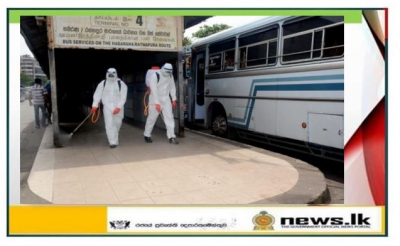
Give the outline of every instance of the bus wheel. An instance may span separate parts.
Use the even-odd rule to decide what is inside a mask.
[[[222,137],[227,137],[228,133],[228,126],[227,121],[225,116],[221,114],[217,114],[214,118],[213,116],[212,127],[212,134],[215,135]]]

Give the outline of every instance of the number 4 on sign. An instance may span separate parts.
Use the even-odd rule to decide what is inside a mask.
[[[142,16],[138,16],[136,22],[138,24],[141,26],[143,25]]]

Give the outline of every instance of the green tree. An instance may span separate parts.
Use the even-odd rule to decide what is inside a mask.
[[[24,86],[30,86],[33,82],[34,81],[33,77],[30,76],[23,72],[20,72],[20,86],[26,87]]]
[[[226,29],[231,28],[231,26],[224,24],[213,24],[212,26],[204,25],[199,28],[201,29],[192,34],[192,37],[199,38],[201,38],[206,37],[219,32]]]
[[[191,45],[192,44],[192,40],[188,37],[184,37],[183,42],[183,46]]]

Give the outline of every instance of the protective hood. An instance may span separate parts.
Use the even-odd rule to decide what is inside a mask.
[[[162,66],[161,70],[161,74],[165,77],[167,77],[171,76],[172,72],[173,72],[173,68],[171,64],[170,63],[166,63]]]
[[[106,77],[107,82],[113,82],[117,81],[118,77],[116,69],[112,68],[110,68],[107,70]]]

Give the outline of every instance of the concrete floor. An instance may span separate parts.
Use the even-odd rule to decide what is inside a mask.
[[[324,202],[331,204],[344,204],[344,181],[343,164],[342,164],[313,156],[307,155],[300,153],[262,143],[243,139],[237,138],[234,140],[240,143],[246,144],[266,150],[278,153],[300,160],[309,164],[317,168],[318,172],[322,172],[325,178],[326,185],[329,192],[329,196],[327,201]],[[205,134],[212,135],[211,129],[204,129],[195,125],[189,125],[188,127],[191,129]],[[306,173],[310,174],[302,178],[310,179],[307,176],[311,176],[311,180],[315,175],[308,172]],[[276,203],[287,203],[287,201],[280,200]],[[301,167],[294,165],[294,166],[299,171]],[[285,194],[286,198],[288,197],[287,194]]]
[[[301,190],[301,195],[306,201],[319,196],[325,191],[326,187],[323,175],[316,169],[307,164],[288,157],[234,142],[212,138],[187,131],[185,138],[179,139],[180,145],[172,145],[168,143],[164,130],[154,129],[152,145],[145,143],[142,134],[144,129],[124,123],[120,133],[120,146],[114,150],[109,148],[102,123],[94,125],[88,122],[71,138],[66,147],[56,149],[52,147],[52,127],[47,127],[28,180],[29,187],[37,195],[54,204],[235,204],[266,203],[275,197],[281,197],[294,191]],[[309,178],[300,180],[299,173],[307,172]],[[298,203],[300,200],[280,199],[292,203]]]
[[[27,100],[20,103],[20,190],[19,194],[20,198],[20,202],[23,204],[48,204],[49,202],[43,199],[32,192],[29,187],[27,181],[34,162],[45,131],[45,128],[37,129],[35,128],[34,117],[34,110],[32,106],[29,106],[29,102]]]
[[[33,120],[34,122],[34,110],[33,106],[30,106],[28,100],[24,100],[26,101],[20,103],[20,132],[22,132]]]

